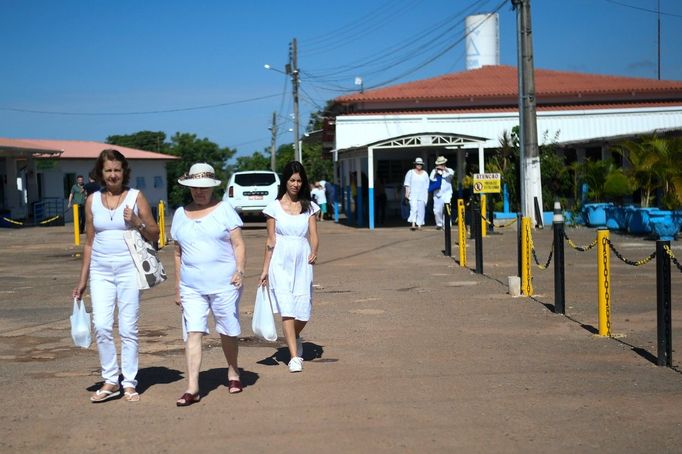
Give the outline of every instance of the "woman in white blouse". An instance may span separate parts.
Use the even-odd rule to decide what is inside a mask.
[[[188,380],[186,391],[176,402],[176,406],[188,406],[200,400],[199,378],[202,356],[202,336],[208,332],[208,312],[212,311],[216,324],[216,330],[220,335],[223,350],[228,366],[227,377],[229,393],[238,393],[242,391],[238,366],[238,336],[240,332],[239,307],[246,261],[245,246],[241,232],[242,221],[229,203],[215,200],[212,196],[214,187],[219,185],[220,181],[216,179],[214,168],[205,162],[192,165],[189,172],[178,180],[180,184],[189,187],[193,201],[187,206],[178,208],[173,218],[171,233],[176,245],[175,261],[176,267],[176,304],[181,305]]]

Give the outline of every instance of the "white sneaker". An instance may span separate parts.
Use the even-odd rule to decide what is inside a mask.
[[[303,362],[302,358],[297,356],[298,357],[293,357],[288,364],[289,370],[291,373],[300,372],[303,370]]]
[[[303,358],[303,342],[301,337],[298,337],[296,340],[296,347],[297,351],[296,356]]]

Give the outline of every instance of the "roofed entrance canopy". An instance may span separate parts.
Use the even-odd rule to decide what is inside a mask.
[[[362,146],[337,151],[342,154],[347,153],[353,154],[359,158],[363,158],[365,148],[368,168],[368,201],[369,227],[372,231],[375,226],[374,187],[374,150],[417,148],[439,147],[440,148],[460,150],[465,149],[478,148],[479,167],[480,172],[484,172],[484,149],[483,145],[488,139],[486,138],[452,133],[424,132],[384,139]],[[464,166],[464,154],[457,152],[457,173],[460,184],[463,176]],[[358,190],[357,201],[358,223],[362,224],[362,196]],[[360,174],[358,171],[357,176],[357,185],[361,187]]]

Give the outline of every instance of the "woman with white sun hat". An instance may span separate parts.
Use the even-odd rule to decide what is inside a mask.
[[[216,330],[220,335],[223,351],[228,365],[227,378],[229,394],[242,392],[238,364],[238,337],[240,333],[239,306],[246,262],[245,245],[241,232],[242,221],[231,205],[213,198],[213,189],[221,183],[215,176],[214,167],[205,163],[197,163],[192,166],[187,174],[181,176],[177,183],[190,188],[192,203],[177,209],[173,218],[171,233],[176,245],[175,259],[176,269],[176,304],[181,306],[187,368],[188,385],[185,392],[176,402],[176,406],[187,406],[199,401],[201,397],[198,380],[202,357],[202,336],[208,332],[208,312],[212,311],[216,324]]]

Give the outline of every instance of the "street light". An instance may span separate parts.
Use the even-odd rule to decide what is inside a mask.
[[[302,156],[299,138],[299,125],[300,121],[299,114],[298,89],[299,81],[298,76],[299,72],[296,66],[295,49],[295,39],[294,41],[293,64],[288,64],[286,67],[286,72],[275,68],[268,64],[264,64],[264,68],[267,70],[272,70],[287,75],[291,75],[292,81],[292,91],[294,106],[294,159],[302,163]]]

